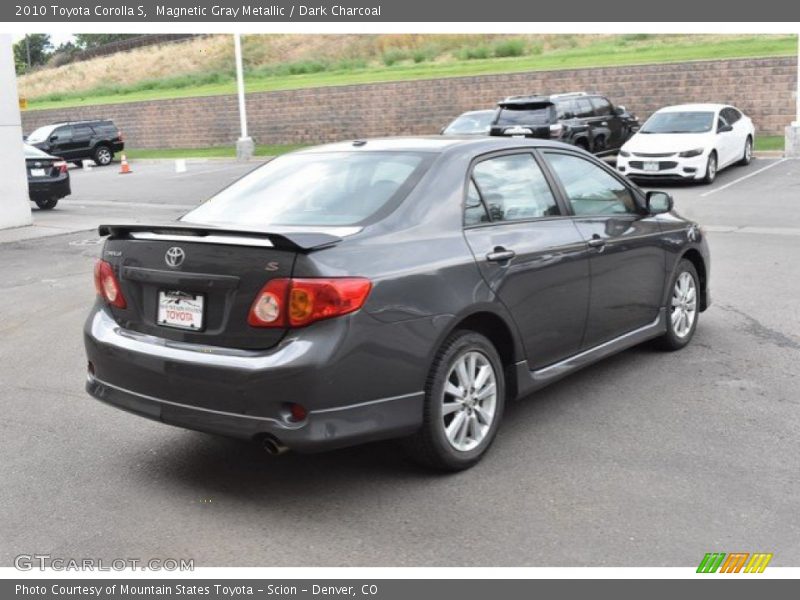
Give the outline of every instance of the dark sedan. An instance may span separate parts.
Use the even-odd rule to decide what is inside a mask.
[[[66,162],[60,158],[52,156],[32,146],[25,144],[24,148],[30,200],[34,202],[41,209],[48,210],[54,208],[60,199],[71,194],[70,178]]]
[[[674,212],[669,194],[643,192],[600,160],[571,145],[528,138],[429,137],[364,140],[328,145],[284,155],[252,172],[178,220],[162,224],[102,225],[99,234],[108,236],[94,272],[98,298],[86,322],[84,336],[88,360],[87,391],[99,400],[140,415],[182,427],[260,441],[271,452],[320,450],[389,438],[402,438],[408,453],[425,464],[452,471],[476,464],[495,438],[505,405],[597,360],[651,339],[667,350],[679,350],[692,340],[700,313],[709,306],[709,254],[703,230]]]

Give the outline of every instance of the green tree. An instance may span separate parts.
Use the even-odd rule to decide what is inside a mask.
[[[30,68],[46,63],[52,50],[52,46],[49,34],[28,34],[13,45],[16,68],[18,73],[27,71]]]
[[[74,36],[76,45],[81,49],[91,49],[110,43],[138,37],[142,34],[77,34]]]

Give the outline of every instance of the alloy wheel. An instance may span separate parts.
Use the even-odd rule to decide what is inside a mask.
[[[715,179],[717,171],[717,162],[716,157],[712,154],[709,158],[707,168],[707,179],[712,182]]]
[[[671,324],[674,334],[680,338],[685,338],[691,331],[696,318],[697,308],[697,287],[694,279],[689,272],[685,271],[680,274],[675,283],[673,290],[671,304]]]
[[[472,350],[460,355],[454,362],[447,377],[442,398],[442,425],[447,440],[454,449],[464,452],[472,450],[482,442],[490,430],[495,418],[497,403],[497,381],[494,368],[486,355],[480,352]]]
[[[97,162],[102,165],[106,165],[110,163],[112,158],[109,150],[105,148],[102,148],[97,151],[96,158],[97,156]]]

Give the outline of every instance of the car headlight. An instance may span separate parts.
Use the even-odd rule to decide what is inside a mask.
[[[620,150],[619,155],[626,158],[631,156],[630,152],[624,150]]]
[[[701,155],[704,151],[704,149],[702,148],[698,148],[691,150],[678,153],[680,157],[687,158],[693,157]]]

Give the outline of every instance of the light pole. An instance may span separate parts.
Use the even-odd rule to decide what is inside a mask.
[[[240,136],[236,144],[236,152],[238,160],[247,160],[253,157],[254,151],[254,142],[252,138],[248,136],[243,71],[241,40],[240,34],[236,33],[234,37],[235,56],[237,80],[238,103],[240,122]]]

